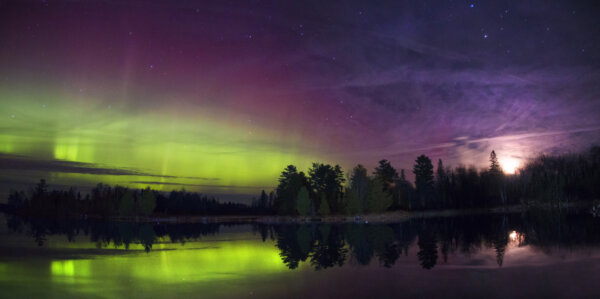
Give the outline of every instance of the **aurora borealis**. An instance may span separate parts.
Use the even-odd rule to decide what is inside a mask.
[[[505,167],[515,166],[538,153],[560,153],[582,150],[600,141],[600,21],[594,1],[412,1],[300,1],[45,1],[0,1],[0,177],[2,194],[11,186],[29,185],[44,177],[53,185],[88,187],[100,182],[166,190],[184,188],[218,195],[226,199],[244,199],[274,186],[281,170],[290,163],[304,170],[314,161],[341,164],[345,170],[360,162],[371,169],[379,159],[388,158],[396,168],[411,169],[415,156],[424,153],[449,165],[470,164],[486,166],[488,153],[494,148]]]

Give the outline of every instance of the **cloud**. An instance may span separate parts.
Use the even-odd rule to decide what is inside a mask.
[[[127,168],[111,168],[101,167],[97,164],[87,163],[51,159],[36,159],[20,155],[16,155],[0,153],[0,170],[32,171],[53,172],[72,173],[98,175],[131,176],[157,177],[175,179],[191,179],[209,181],[215,181],[220,178],[200,177],[182,177],[167,175],[160,175]]]
[[[180,183],[172,182],[147,181],[132,181],[129,183],[137,184],[160,185],[186,186],[195,187],[213,188],[218,189],[259,189],[257,190],[264,189],[270,189],[274,186],[248,186],[228,185],[224,185],[202,184]]]

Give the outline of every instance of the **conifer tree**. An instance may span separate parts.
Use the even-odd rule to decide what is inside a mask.
[[[309,215],[310,213],[310,209],[311,201],[310,203],[309,193],[306,187],[302,186],[299,191],[297,197],[296,208],[300,216],[304,216],[305,217]]]

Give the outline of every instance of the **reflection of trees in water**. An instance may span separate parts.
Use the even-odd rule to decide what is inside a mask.
[[[277,236],[276,246],[281,250],[280,255],[285,265],[292,269],[298,268],[299,262],[304,261],[308,258],[313,241],[310,230],[308,226],[290,225],[284,225],[282,226],[276,226],[275,229]]]
[[[343,234],[339,232],[340,227],[329,225],[320,225],[317,231],[317,240],[310,256],[311,260],[311,265],[318,270],[336,266],[341,266],[344,264],[348,250],[345,248],[345,244]]]
[[[435,233],[427,229],[423,229],[418,236],[418,241],[419,251],[417,255],[421,265],[425,269],[432,269],[436,265],[438,257],[438,252],[437,241]]]
[[[447,263],[449,254],[461,253],[467,255],[476,254],[484,248],[495,250],[497,266],[502,266],[508,245],[513,241],[509,235],[513,230],[519,232],[519,246],[530,245],[550,253],[552,248],[560,247],[569,249],[600,244],[600,220],[587,214],[570,214],[532,211],[524,214],[471,216],[424,219],[413,219],[402,223],[373,225],[357,224],[283,224],[279,225],[261,224],[252,224],[251,229],[264,240],[274,240],[284,264],[291,269],[297,269],[301,262],[306,262],[316,270],[342,266],[348,261],[358,266],[371,264],[374,260],[384,267],[392,267],[401,256],[409,256],[409,246],[416,243],[418,250],[416,256],[424,269],[431,269],[441,262]],[[22,219],[10,216],[7,220],[7,226],[11,231],[25,233],[31,236],[38,245],[43,246],[47,235],[65,234],[71,242],[78,236],[85,235],[100,248],[112,245],[128,249],[131,244],[140,244],[149,252],[157,240],[167,237],[173,242],[184,244],[188,241],[200,239],[205,236],[218,234],[221,227],[237,224],[153,224],[70,221],[51,221],[35,219]]]

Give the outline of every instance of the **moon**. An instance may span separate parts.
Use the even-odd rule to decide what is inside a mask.
[[[508,174],[514,174],[521,164],[520,161],[514,158],[500,158],[499,161],[504,172]]]

